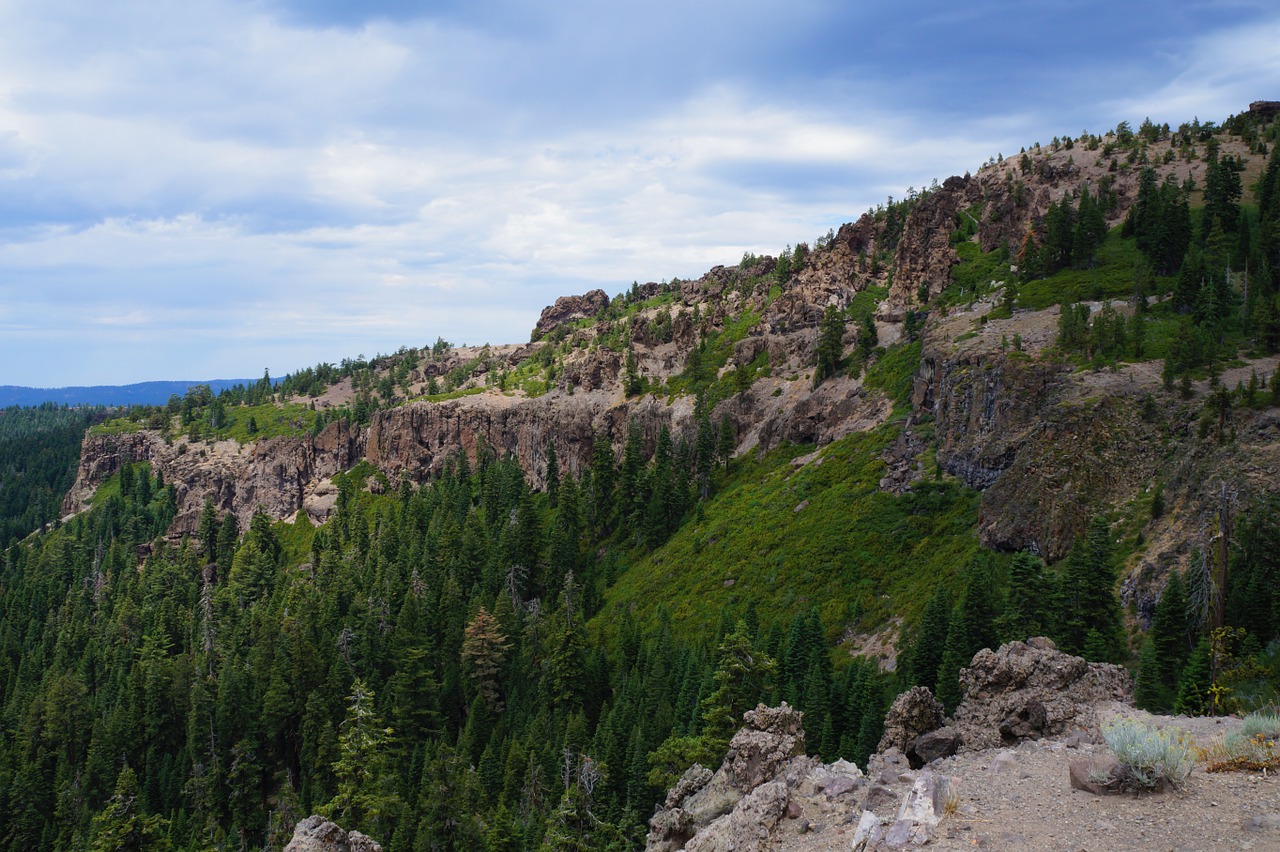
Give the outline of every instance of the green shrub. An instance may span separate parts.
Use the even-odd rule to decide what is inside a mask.
[[[1248,715],[1243,719],[1241,733],[1244,737],[1251,738],[1259,736],[1272,740],[1280,739],[1280,713],[1259,711]]]
[[[1191,741],[1183,732],[1160,730],[1133,720],[1120,719],[1103,726],[1102,734],[1125,774],[1119,781],[1141,788],[1156,789],[1168,786],[1179,787],[1188,779],[1195,762]]]
[[[1277,742],[1280,738],[1280,715],[1275,712],[1259,711],[1244,716],[1241,729],[1213,742],[1202,750],[1201,756],[1206,761],[1209,772],[1244,771],[1274,771],[1280,768],[1280,752],[1277,748]]]

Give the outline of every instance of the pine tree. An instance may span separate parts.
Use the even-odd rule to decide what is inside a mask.
[[[970,643],[964,629],[964,625],[958,605],[949,619],[948,631],[943,654],[936,677],[936,696],[948,712],[953,712],[963,698],[963,691],[958,679],[960,669],[967,666],[971,660]]]
[[[998,620],[998,628],[1002,639],[1024,641],[1028,638],[1052,633],[1052,621],[1051,598],[1048,578],[1044,575],[1044,562],[1030,552],[1022,551],[1015,555],[1010,568],[1009,591],[1004,611]]]
[[[1191,652],[1192,629],[1188,616],[1188,602],[1184,584],[1179,574],[1172,572],[1155,610],[1151,633],[1151,638],[1159,668],[1158,680],[1163,694],[1167,696],[1169,703],[1176,696],[1181,675]]]
[[[1064,606],[1064,622],[1062,630],[1062,642],[1064,649],[1071,653],[1084,653],[1087,647],[1095,655],[1091,658],[1107,662],[1120,662],[1123,649],[1123,637],[1119,601],[1115,593],[1115,570],[1111,563],[1110,526],[1102,516],[1095,516],[1090,522],[1085,536],[1077,539],[1068,555],[1063,580]]]
[[[711,741],[726,745],[741,724],[744,713],[756,704],[771,685],[776,671],[776,664],[771,658],[751,646],[745,623],[740,621],[719,647],[717,668],[714,677],[714,691],[703,701],[704,736]]]
[[[1139,708],[1156,713],[1164,712],[1169,709],[1170,701],[1169,694],[1160,681],[1160,667],[1155,644],[1149,635],[1143,642],[1139,658],[1139,664],[1134,693],[1134,702]]]
[[[1204,715],[1211,712],[1213,705],[1210,688],[1212,684],[1211,663],[1211,649],[1209,639],[1202,636],[1198,642],[1181,674],[1174,708],[1176,713],[1190,715]]]
[[[560,469],[554,442],[549,439],[546,454],[546,489],[551,507],[556,508],[558,501],[560,482]]]
[[[475,692],[484,702],[489,711],[495,714],[502,712],[503,702],[499,678],[510,646],[497,621],[485,608],[481,607],[466,628],[461,654],[462,664],[472,682]]]
[[[717,454],[722,463],[727,470],[734,451],[737,445],[737,441],[734,428],[728,412],[725,412],[722,417],[717,437]]]
[[[827,305],[819,326],[819,333],[816,351],[816,362],[813,374],[813,386],[816,387],[826,379],[838,373],[843,354],[843,338],[845,327],[845,319],[842,312],[833,305]]]
[[[90,830],[90,852],[129,852],[133,850],[153,850],[159,852],[173,848],[168,836],[169,821],[159,816],[147,816],[140,813],[138,801],[139,791],[137,776],[133,769],[126,765],[120,772],[116,782],[115,791],[103,810],[94,817]]]
[[[383,831],[400,807],[400,799],[393,786],[395,774],[389,761],[392,730],[383,726],[374,708],[374,692],[358,677],[352,684],[346,716],[339,738],[339,752],[332,768],[337,782],[334,797],[317,811],[349,828],[358,828],[376,836],[385,836]]]
[[[910,683],[902,685],[922,685],[936,691],[939,668],[945,651],[950,619],[951,601],[947,589],[940,585],[935,591],[924,611],[910,655],[905,659],[905,667]]]

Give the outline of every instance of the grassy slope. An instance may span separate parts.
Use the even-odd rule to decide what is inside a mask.
[[[886,427],[874,432],[851,435],[826,447],[817,458],[797,468],[792,461],[810,448],[786,447],[761,457],[739,459],[731,477],[705,506],[701,517],[688,522],[668,543],[634,565],[609,589],[597,627],[608,634],[615,612],[633,606],[640,623],[650,623],[660,604],[669,612],[677,635],[686,635],[707,627],[723,607],[738,615],[754,603],[764,624],[785,621],[816,602],[832,639],[843,629],[851,606],[857,604],[868,624],[877,624],[896,614],[914,617],[938,582],[953,583],[977,545],[975,532],[979,495],[951,481],[922,484],[915,492],[898,498],[877,488],[885,467],[880,455],[896,436],[896,428]]]

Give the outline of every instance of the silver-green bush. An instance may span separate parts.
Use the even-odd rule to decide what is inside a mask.
[[[1261,737],[1270,740],[1280,739],[1280,713],[1270,712],[1256,712],[1246,715],[1242,721],[1241,734],[1247,738]]]
[[[1131,783],[1138,787],[1155,789],[1168,785],[1176,787],[1182,785],[1190,775],[1195,762],[1190,738],[1181,732],[1163,731],[1130,719],[1118,719],[1104,726],[1102,734]]]

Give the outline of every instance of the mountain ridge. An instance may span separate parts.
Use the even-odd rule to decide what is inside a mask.
[[[252,384],[256,379],[213,379],[201,381],[158,380],[119,385],[66,386],[54,388],[41,388],[11,385],[0,385],[0,408],[12,406],[34,406],[46,403],[74,406],[99,406],[162,405],[174,394],[181,395],[194,385],[205,384],[216,392],[239,385]]]

